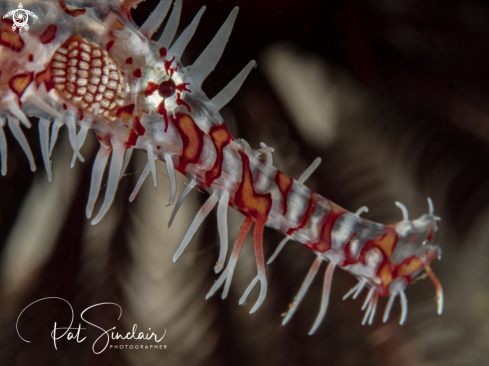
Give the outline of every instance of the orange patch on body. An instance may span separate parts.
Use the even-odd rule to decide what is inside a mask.
[[[188,164],[194,164],[198,162],[203,146],[203,141],[204,133],[189,115],[179,112],[178,112],[175,117],[171,117],[172,122],[178,131],[182,140],[183,148],[182,154],[180,155],[178,167],[179,171],[184,172]]]
[[[12,27],[13,21],[9,19],[2,19],[2,22],[0,22],[0,45],[7,47],[15,52],[20,52],[25,44],[20,36],[16,30],[16,32],[12,31]]]
[[[210,136],[214,144],[216,151],[216,159],[213,166],[210,170],[206,172],[205,179],[205,183],[209,188],[214,180],[220,177],[222,171],[223,157],[223,150],[230,142],[234,140],[228,131],[226,126],[226,124],[219,125],[213,126],[209,132],[209,136]]]
[[[9,84],[11,90],[18,96],[19,102],[22,95],[33,79],[33,74],[31,73],[22,73],[24,74],[20,74],[16,75],[10,79]]]

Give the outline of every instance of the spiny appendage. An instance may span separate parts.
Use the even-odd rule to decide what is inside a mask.
[[[401,310],[400,325],[405,322],[407,315],[407,299],[404,290],[407,285],[414,279],[414,275],[421,269],[424,269],[432,281],[436,290],[438,306],[438,314],[441,314],[443,309],[443,291],[440,283],[428,264],[423,264],[426,259],[430,263],[432,259],[427,259],[423,255],[418,258],[411,256],[408,260],[396,265],[391,265],[400,277],[389,276],[390,281],[382,286],[377,283],[380,281],[369,277],[358,275],[359,280],[357,284],[349,290],[343,298],[343,301],[353,295],[353,299],[357,298],[365,287],[370,288],[361,309],[366,310],[361,325],[372,324],[375,316],[379,297],[388,295],[389,299],[383,317],[383,323],[388,320],[395,299],[399,294],[400,298]],[[322,261],[328,258],[327,252],[322,254],[317,253],[317,257],[313,263],[289,309],[284,315],[283,326],[289,321],[295,312],[310,286],[318,271]],[[309,333],[310,335],[314,333],[323,319],[327,309],[333,272],[336,266],[342,266],[341,264],[330,261],[325,273],[322,300],[320,310],[316,320]],[[404,221],[408,221],[408,212],[404,205],[397,202],[396,205],[400,207],[402,211]],[[433,205],[431,199],[428,197],[429,209],[429,215],[438,221],[439,217],[433,216]],[[364,206],[357,210],[355,215],[359,215],[364,212],[369,210]]]

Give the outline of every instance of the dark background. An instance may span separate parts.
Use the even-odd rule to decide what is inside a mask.
[[[488,271],[489,219],[489,109],[487,105],[489,74],[489,3],[482,1],[418,1],[228,0],[185,0],[179,30],[188,25],[201,6],[208,5],[198,29],[182,60],[187,65],[195,61],[235,5],[241,7],[230,41],[217,68],[202,85],[211,98],[253,58],[259,62],[236,97],[221,111],[234,137],[245,138],[256,150],[262,140],[273,147],[276,167],[296,178],[318,155],[324,160],[307,185],[322,195],[353,212],[364,204],[371,209],[366,218],[383,223],[398,222],[402,217],[394,201],[404,202],[414,219],[427,211],[426,196],[433,198],[436,214],[441,217],[439,241],[444,257],[432,265],[445,289],[445,311],[441,317],[436,314],[435,291],[429,280],[420,280],[408,288],[409,311],[406,324],[399,326],[400,307],[397,302],[386,325],[380,321],[387,300],[382,298],[373,326],[362,326],[361,299],[341,301],[342,296],[356,283],[353,277],[339,270],[335,273],[330,304],[325,320],[314,336],[307,335],[319,309],[321,281],[317,278],[290,324],[282,328],[280,315],[287,310],[315,256],[292,242],[268,269],[269,290],[265,304],[253,315],[247,314],[258,294],[252,293],[247,306],[238,307],[238,299],[255,274],[253,253],[249,250],[242,253],[228,299],[221,301],[220,292],[206,302],[205,295],[216,277],[211,269],[217,257],[218,240],[215,214],[211,214],[181,259],[173,265],[170,260],[196,211],[207,195],[198,191],[192,192],[179,215],[187,224],[176,222],[172,229],[165,229],[167,220],[142,205],[143,199],[130,204],[126,201],[145,163],[134,159],[122,180],[110,215],[92,230],[85,216],[92,164],[97,148],[90,133],[83,153],[87,162],[77,163],[76,184],[60,203],[61,219],[53,219],[54,240],[44,252],[45,260],[35,257],[11,268],[8,253],[17,245],[11,234],[19,227],[32,236],[32,246],[42,237],[22,212],[44,212],[21,205],[35,187],[45,181],[36,123],[27,133],[39,171],[30,173],[26,157],[10,133],[6,132],[9,149],[8,174],[0,180],[0,257],[2,261],[0,357],[5,365],[435,365],[487,365],[489,361],[489,288]],[[117,302],[123,309],[124,322],[118,321],[116,308],[100,307],[92,315],[108,328],[130,329],[135,322],[143,329],[167,330],[167,351],[108,351],[94,356],[91,345],[100,332],[92,328],[85,343],[60,342],[56,351],[49,336],[53,321],[66,324],[71,316],[65,303],[47,301],[32,309],[19,323],[19,329],[30,344],[21,341],[15,331],[17,316],[24,307],[42,297],[59,296],[73,304],[76,316],[87,307],[100,302]],[[335,125],[335,132],[321,144],[303,129],[311,124],[312,117],[304,113],[302,119],[293,116],[294,105],[282,95],[304,90],[296,104],[307,99],[312,113],[329,105],[336,112],[323,121]],[[148,191],[149,202],[170,214],[172,207],[165,208],[169,188],[159,194],[147,181],[142,190]],[[278,87],[270,73],[270,60],[291,66],[280,78],[287,82]],[[148,0],[132,12],[136,23],[140,25],[158,2]],[[265,257],[269,257],[282,236],[265,229]],[[150,238],[169,251],[162,261],[148,246]],[[243,219],[230,214],[230,240],[231,244]],[[165,166],[158,165],[160,185],[167,181]],[[66,174],[54,171],[55,178],[72,185]],[[144,213],[161,226],[156,233]],[[179,177],[178,193],[183,189],[187,178]],[[56,154],[64,154],[58,146],[53,155],[56,170]],[[13,281],[17,274],[26,274],[22,280]],[[68,139],[64,130],[59,144]]]

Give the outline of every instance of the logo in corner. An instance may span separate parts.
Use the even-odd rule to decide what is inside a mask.
[[[7,18],[11,16],[13,21],[12,30],[16,31],[18,28],[20,32],[24,28],[26,32],[29,30],[28,22],[29,16],[33,17],[34,19],[38,19],[37,15],[30,11],[23,8],[23,4],[19,3],[18,8],[7,13],[3,18]]]

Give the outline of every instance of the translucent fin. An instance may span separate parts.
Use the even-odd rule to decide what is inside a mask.
[[[134,189],[129,198],[129,200],[130,202],[135,201],[134,200],[140,189],[142,185],[146,179],[150,172],[150,167],[149,162],[147,162],[142,172]]]
[[[357,291],[362,284],[363,282],[363,280],[359,280],[358,283],[347,292],[342,299],[345,300],[349,297],[355,292]]]
[[[108,158],[112,150],[112,147],[101,144],[93,165],[89,197],[86,209],[86,217],[89,218],[92,216],[93,209],[101,188],[101,184],[104,172],[107,164]]]
[[[213,71],[223,52],[231,32],[239,9],[235,7],[230,14],[213,39],[194,63],[188,72],[193,78],[197,85],[201,86],[206,77]]]
[[[89,128],[86,124],[81,125],[81,126],[77,136],[77,144],[79,150],[83,145],[85,141]],[[77,153],[73,153],[72,159],[71,162],[71,168],[73,168],[75,164],[77,155],[75,154]]]
[[[256,67],[256,63],[253,59],[245,67],[230,83],[215,96],[211,100],[211,102],[218,111],[225,106],[236,94],[241,87],[250,72],[252,68]]]
[[[372,325],[373,321],[375,315],[378,302],[379,295],[376,293],[374,296],[372,303],[374,303],[373,304],[370,316],[369,321],[368,320],[369,325]]]
[[[400,291],[400,295],[401,311],[400,325],[403,325],[406,319],[407,315],[407,300],[404,291]]]
[[[51,123],[49,119],[40,118],[39,123],[39,132],[41,149],[44,163],[46,171],[48,181],[52,183],[52,175],[51,164],[49,154],[49,130]]]
[[[64,119],[63,115],[56,110],[44,101],[39,95],[35,94],[30,94],[26,101],[27,104],[27,102],[32,104],[36,106],[47,113],[51,114],[54,117],[60,119]]]
[[[434,206],[432,201],[430,197],[427,197],[427,199],[429,207],[429,214],[432,215],[434,214]]]
[[[331,260],[327,267],[325,274],[323,285],[323,290],[321,304],[320,311],[316,320],[313,326],[309,332],[309,335],[313,335],[321,323],[326,313],[329,304],[329,300],[332,281],[334,270],[337,265],[333,262]]]
[[[197,180],[194,178],[185,188],[179,197],[172,213],[168,224],[168,228],[170,228],[175,217],[183,201],[192,189],[193,188],[197,185]]]
[[[219,273],[222,269],[224,265],[227,254],[228,246],[228,232],[227,213],[229,202],[229,191],[224,190],[220,198],[218,208],[217,214],[218,228],[220,239],[220,250],[218,260],[214,268],[215,274]]]
[[[31,124],[29,120],[22,110],[19,107],[16,102],[8,102],[7,106],[11,113],[19,119],[25,127],[30,128]]]
[[[367,281],[363,279],[360,285],[360,286],[354,295],[353,295],[352,299],[356,299],[362,291],[365,286],[367,282]]]
[[[261,147],[258,151],[266,154],[267,158],[267,164],[268,166],[272,166],[273,164],[273,157],[272,152],[273,154],[274,150],[273,148],[267,146],[264,142],[260,142],[260,145]]]
[[[7,172],[7,144],[4,131],[3,128],[5,124],[6,120],[6,118],[5,117],[0,119],[0,145],[1,165],[1,173],[4,177],[5,176]]]
[[[81,155],[79,151],[78,141],[76,127],[75,118],[74,114],[70,114],[66,120],[66,125],[68,129],[70,142],[75,154],[81,162],[84,162],[84,158]]]
[[[154,187],[157,187],[157,179],[156,170],[155,159],[152,146],[149,143],[147,146],[147,152],[148,162],[152,176],[153,180],[153,183]]]
[[[114,141],[111,141],[113,147],[113,151],[110,166],[108,178],[107,188],[105,194],[104,201],[100,210],[96,217],[95,217],[91,223],[93,225],[97,224],[104,216],[109,209],[114,199],[118,184],[125,152],[125,148],[124,145]]]
[[[241,250],[247,235],[253,224],[253,220],[251,217],[247,217],[242,225],[239,233],[234,245],[233,250],[231,254],[230,259],[225,270],[221,274],[218,280],[214,284],[206,296],[206,299],[210,298],[222,285],[225,280],[225,286],[221,298],[224,299],[227,297],[232,279],[235,267]]]
[[[135,149],[131,147],[126,150],[124,158],[123,165],[121,170],[121,174],[120,179],[122,178],[125,173],[126,170],[132,156],[132,154],[134,150]]]
[[[371,288],[368,293],[364,303],[362,306],[361,310],[365,310],[365,309],[370,301],[374,293],[375,289],[376,288],[372,287]]]
[[[363,206],[359,208],[355,213],[355,215],[359,217],[363,212],[368,213],[369,211],[369,210],[367,206]]]
[[[444,299],[442,286],[434,273],[430,267],[431,266],[425,266],[425,270],[428,275],[433,283],[435,287],[437,296],[437,305],[438,303],[437,311],[439,315],[441,315],[443,311]]]
[[[50,142],[49,152],[49,156],[51,157],[54,147],[58,137],[59,130],[62,125],[65,123],[59,120],[55,120],[55,121],[52,127]]]
[[[158,29],[163,22],[171,5],[171,0],[161,0],[154,10],[151,14],[139,29],[142,34],[149,39],[152,37],[152,36]]]
[[[267,291],[267,282],[265,270],[265,266],[263,248],[263,234],[265,223],[265,221],[260,220],[255,224],[254,235],[254,243],[255,257],[257,266],[258,274],[252,282],[245,291],[245,292],[239,301],[240,305],[244,304],[249,294],[256,284],[260,281],[260,291],[259,296],[257,301],[250,311],[250,314],[254,313],[261,305],[265,299]]]
[[[178,28],[182,6],[182,0],[175,0],[173,7],[172,12],[164,30],[158,42],[162,47],[168,48],[170,45],[175,35]]]
[[[367,321],[372,310],[373,304],[372,298],[369,298],[367,310],[365,312],[364,317],[362,321],[362,325],[365,325]]]
[[[217,203],[219,198],[216,194],[212,194],[203,205],[197,214],[183,239],[173,257],[173,262],[176,262],[186,248],[193,236],[204,220]]]
[[[164,157],[166,164],[168,176],[170,183],[170,196],[168,206],[172,205],[175,199],[176,195],[176,182],[175,171],[173,162],[172,158],[170,154],[166,153]]]
[[[29,161],[30,165],[30,170],[35,172],[36,168],[35,161],[28,143],[24,135],[20,126],[20,122],[17,117],[10,116],[8,119],[8,125],[12,133],[21,146],[25,153]]]
[[[198,25],[201,17],[207,7],[203,6],[196,15],[189,26],[183,31],[177,40],[169,50],[180,58],[184,51],[187,45],[193,36]]]
[[[388,302],[385,309],[383,317],[383,322],[385,323],[388,319],[390,314],[391,308],[392,310],[393,303],[397,294],[392,294],[389,298]]]
[[[282,326],[286,325],[291,318],[294,314],[301,302],[308,290],[319,269],[321,264],[323,260],[320,256],[317,256],[309,270],[302,284],[298,293],[294,298],[293,302],[289,305],[289,309],[286,314],[282,322]]]
[[[402,212],[403,216],[403,220],[405,221],[409,220],[408,210],[407,209],[403,204],[399,202],[395,202],[396,206],[400,208]]]
[[[303,173],[298,180],[299,183],[305,183],[306,180],[310,177],[320,164],[322,160],[318,156],[313,162]]]
[[[285,245],[291,238],[288,236],[286,236],[279,244],[274,252],[267,262],[267,264],[271,264],[282,250]]]

